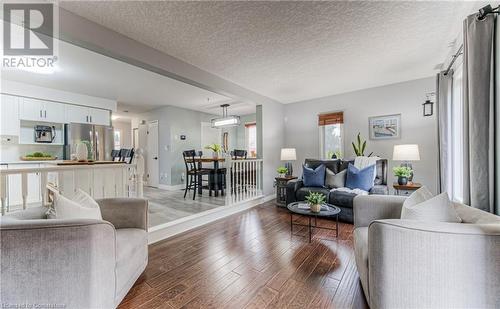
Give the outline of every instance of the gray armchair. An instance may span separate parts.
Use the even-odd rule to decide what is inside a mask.
[[[373,196],[359,196],[354,199],[354,211],[355,229],[354,236],[355,258],[363,289],[371,309],[382,308],[500,308],[500,217],[482,211],[462,204],[453,204],[463,223],[427,222],[399,219],[405,197],[395,196]]]
[[[97,200],[101,209],[103,220],[72,220],[46,219],[44,207],[31,208],[3,216],[0,221],[1,261],[1,277],[0,298],[3,304],[14,306],[40,305],[63,306],[67,308],[115,308],[121,301],[146,267],[148,259],[147,234],[147,201],[142,199],[118,198]]]

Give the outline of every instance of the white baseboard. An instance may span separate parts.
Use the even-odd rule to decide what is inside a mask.
[[[229,206],[223,206],[200,213],[183,218],[167,223],[149,228],[148,235],[148,243],[152,244],[162,240],[166,239],[193,229],[210,223],[225,217],[244,211],[268,201],[275,199],[275,194],[265,196]]]
[[[185,188],[185,186],[184,184],[174,185],[168,185],[160,184],[159,183],[158,188],[161,189],[169,191],[174,191],[181,190]]]

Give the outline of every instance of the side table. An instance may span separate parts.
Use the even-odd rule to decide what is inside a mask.
[[[398,183],[394,183],[393,186],[394,190],[395,188],[396,195],[408,196],[415,191],[422,187],[423,186],[419,183],[409,183],[405,185],[399,185]]]
[[[279,206],[286,207],[286,189],[288,181],[299,178],[295,176],[286,176],[284,177],[277,177],[275,178],[276,184],[276,204]]]

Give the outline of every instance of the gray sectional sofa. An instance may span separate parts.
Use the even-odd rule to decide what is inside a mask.
[[[148,259],[147,222],[147,201],[142,199],[122,198],[98,200],[103,220],[94,220],[88,219],[76,220],[46,219],[46,207],[31,208],[3,216],[0,220],[0,252],[1,276],[0,297],[2,304],[19,308],[28,308],[47,305],[51,308],[115,308],[122,300],[146,267]]]
[[[385,308],[500,308],[500,217],[462,204],[454,203],[455,210],[463,223],[431,222],[399,219],[405,197],[397,196],[372,196],[358,196],[354,200],[355,233],[354,231],[355,258],[363,289],[368,303],[372,309]]]
[[[288,181],[286,192],[286,204],[288,204],[297,201],[303,201],[309,192],[321,192],[327,196],[328,203],[338,206],[341,210],[339,217],[340,220],[345,222],[352,223],[354,222],[353,205],[353,201],[356,194],[338,191],[331,192],[332,188],[324,187],[305,187],[303,183],[302,179]],[[377,161],[376,168],[376,176],[374,186],[369,193],[372,194],[380,194],[385,195],[389,193],[389,190],[387,186],[387,173],[388,163],[386,159],[381,159]],[[336,159],[326,160],[306,159],[304,165],[307,167],[314,169],[323,164],[325,166],[336,174],[346,169],[347,169],[349,163],[354,163],[354,161],[347,161]]]

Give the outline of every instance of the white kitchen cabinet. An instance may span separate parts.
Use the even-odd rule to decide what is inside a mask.
[[[89,108],[89,111],[90,121],[92,124],[109,126],[110,124],[110,111],[101,109]]]
[[[1,94],[0,118],[1,122],[0,127],[0,135],[4,135],[19,136],[19,127],[20,129],[19,120],[19,97]]]
[[[75,105],[69,105],[69,103],[66,107],[66,117],[65,122],[68,123],[89,123],[89,111],[88,113],[89,108],[81,106]]]
[[[57,123],[64,123],[65,117],[65,104],[34,99],[28,98],[20,98],[21,102],[20,119],[24,120],[35,121],[39,121]]]
[[[43,101],[29,98],[19,98],[21,102],[20,105],[21,105],[20,112],[20,119],[24,120],[37,121],[44,121],[44,103]]]
[[[67,105],[66,110],[66,123],[83,123],[101,125],[106,125],[106,126],[110,125],[110,111],[101,109],[84,107],[75,105]]]
[[[48,101],[44,102],[44,113],[43,115],[46,122],[59,123],[64,123],[65,119],[65,110],[66,104],[59,103],[53,102],[46,102]]]

